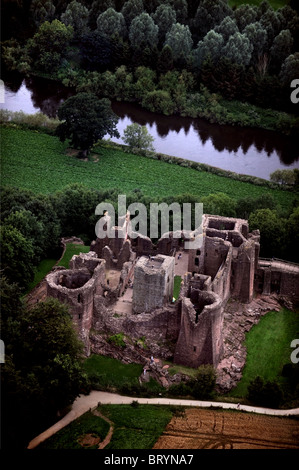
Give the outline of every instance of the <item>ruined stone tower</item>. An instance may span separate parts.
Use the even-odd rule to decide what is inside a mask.
[[[148,256],[142,256],[136,264],[134,271],[133,306],[133,312],[138,313],[149,312],[157,308],[162,307],[167,303],[171,302],[173,294],[174,278],[174,258],[172,257],[162,255],[158,255],[154,257]]]

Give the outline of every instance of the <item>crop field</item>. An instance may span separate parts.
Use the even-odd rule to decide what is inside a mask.
[[[58,138],[34,131],[24,130],[13,128],[2,128],[2,152],[1,163],[2,185],[6,184],[32,190],[37,193],[52,193],[72,183],[84,183],[88,188],[102,190],[115,188],[122,194],[127,194],[135,189],[140,189],[146,195],[158,198],[169,196],[182,195],[188,193],[200,198],[213,193],[222,192],[235,199],[250,196],[254,198],[269,192],[283,208],[290,208],[295,195],[290,192],[255,185],[251,183],[239,181],[210,173],[180,166],[124,152],[120,149],[109,149],[102,147],[98,148],[97,161],[82,161],[73,156],[67,155],[67,145],[60,142]]]
[[[251,414],[247,413],[194,409],[186,409],[184,415],[173,417],[163,433],[154,445],[153,449],[299,449],[299,420],[293,419]]]

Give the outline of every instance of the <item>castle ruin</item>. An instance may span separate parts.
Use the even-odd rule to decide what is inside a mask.
[[[90,253],[72,257],[69,269],[58,268],[46,276],[47,294],[69,305],[77,331],[84,344],[86,356],[93,352],[107,351],[107,343],[104,344],[103,335],[122,333],[137,341],[141,336],[151,340],[151,350],[162,357],[172,360],[176,363],[195,368],[202,364],[213,364],[216,368],[222,358],[224,346],[223,323],[226,304],[231,297],[245,304],[249,304],[257,293],[270,294],[274,291],[289,298],[296,304],[299,300],[299,289],[298,284],[299,266],[259,259],[260,237],[258,230],[250,234],[247,220],[209,215],[203,215],[202,231],[163,234],[155,246],[146,236],[130,237],[127,217],[123,227],[116,227],[116,238],[97,239],[92,243]],[[202,236],[202,242],[199,249],[184,250],[184,241],[193,241]],[[174,277],[180,275],[182,280],[179,298],[173,299]],[[91,328],[102,333],[92,335]]]

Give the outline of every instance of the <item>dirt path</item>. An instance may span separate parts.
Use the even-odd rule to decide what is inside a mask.
[[[94,409],[93,414],[96,416],[101,418],[105,421],[110,425],[109,431],[108,431],[107,435],[103,441],[99,444],[98,449],[104,449],[110,442],[113,434],[114,428],[112,421],[104,415],[99,411]]]

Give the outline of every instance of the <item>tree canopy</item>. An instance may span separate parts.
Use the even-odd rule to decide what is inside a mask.
[[[105,98],[100,100],[97,96],[91,93],[85,93],[83,92],[69,98],[62,104],[58,111],[58,117],[62,122],[57,126],[56,133],[63,142],[68,138],[74,147],[82,150],[86,156],[90,149],[97,141],[101,139],[107,134],[111,136],[120,137],[116,127],[119,118],[113,113],[109,100]]]

